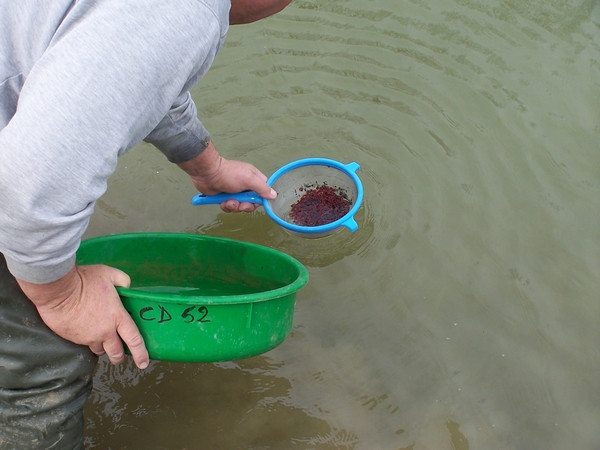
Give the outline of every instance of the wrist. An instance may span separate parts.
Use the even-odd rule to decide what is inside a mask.
[[[200,154],[191,160],[183,163],[176,164],[189,175],[195,187],[201,192],[208,195],[216,194],[221,191],[215,188],[220,185],[222,178],[223,165],[226,160],[220,156],[211,141],[206,149]]]
[[[38,284],[24,281],[17,278],[16,280],[24,293],[34,304],[38,308],[54,308],[59,306],[65,301],[72,296],[74,292],[81,289],[81,281],[75,264],[63,277],[53,282],[42,284]]]
[[[200,154],[188,161],[176,164],[191,177],[209,178],[218,173],[222,158],[211,141],[206,148]]]

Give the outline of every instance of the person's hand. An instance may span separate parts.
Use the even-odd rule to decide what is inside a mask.
[[[129,287],[130,283],[129,276],[120,270],[103,265],[90,265],[88,266],[74,266],[69,273],[59,280],[45,285],[28,283],[21,280],[17,280],[25,293],[35,305],[44,323],[59,336],[74,343],[87,346],[98,356],[106,354],[111,363],[120,364],[125,358],[123,342],[127,345],[137,366],[144,370],[149,364],[149,356],[137,327],[123,306],[114,286]]]
[[[278,195],[266,182],[268,178],[252,165],[241,161],[228,160],[220,156],[211,142],[203,152],[192,160],[178,164],[191,178],[196,188],[205,195],[213,195],[221,192],[234,193],[250,190],[256,191],[262,198],[273,199]],[[239,202],[235,200],[229,200],[221,204],[221,209],[226,212],[253,212],[259,205],[247,202]]]

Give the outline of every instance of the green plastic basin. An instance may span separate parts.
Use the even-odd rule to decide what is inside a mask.
[[[256,356],[272,349],[284,341],[291,331],[297,291],[308,282],[308,273],[305,267],[291,256],[267,247],[223,238],[177,233],[130,233],[104,236],[83,241],[77,254],[77,261],[79,265],[104,264],[123,270],[131,277],[131,288],[117,288],[123,304],[139,328],[152,359],[179,362],[212,362],[233,360]]]

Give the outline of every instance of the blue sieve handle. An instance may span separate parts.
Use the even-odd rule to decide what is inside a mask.
[[[340,225],[347,227],[352,233],[358,229],[358,225],[354,218],[354,216],[352,216],[349,218]]]
[[[350,163],[345,165],[344,166],[348,172],[352,172],[354,173],[358,170],[360,169],[360,165],[358,163],[354,162]]]
[[[256,204],[263,204],[264,200],[261,196],[254,191],[245,191],[237,193],[221,193],[213,195],[206,195],[201,193],[196,195],[192,198],[192,205],[198,205],[219,204],[225,201],[232,199],[242,202],[248,202]]]

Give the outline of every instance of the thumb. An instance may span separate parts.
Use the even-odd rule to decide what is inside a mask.
[[[261,197],[267,199],[272,200],[276,198],[277,194],[275,190],[271,188],[268,184],[264,183],[262,183],[253,189],[261,196]]]
[[[248,188],[253,190],[263,198],[271,200],[275,199],[277,195],[276,191],[269,186],[267,182],[267,177],[255,167],[251,165],[247,165],[250,167],[250,177],[248,180]]]
[[[118,269],[109,266],[110,271],[109,275],[110,279],[114,286],[117,286],[126,288],[130,287],[131,280],[129,276],[124,272]]]

